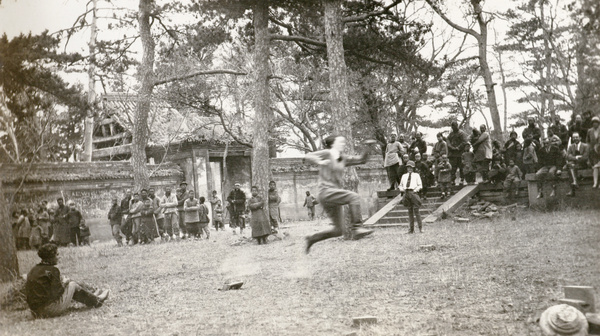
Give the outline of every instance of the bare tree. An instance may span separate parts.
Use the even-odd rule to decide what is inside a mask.
[[[486,88],[488,106],[492,121],[493,127],[492,133],[497,139],[502,139],[502,132],[501,121],[496,99],[494,88],[495,84],[492,77],[492,73],[487,60],[488,32],[488,25],[492,19],[490,15],[487,19],[484,15],[484,12],[482,4],[483,0],[469,0],[472,11],[472,15],[479,28],[479,32],[470,27],[468,28],[458,24],[450,19],[441,9],[437,1],[433,0],[425,0],[438,15],[449,25],[453,28],[475,38],[478,45],[478,56],[480,69]]]

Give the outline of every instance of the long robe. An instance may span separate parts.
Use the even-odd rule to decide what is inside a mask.
[[[248,207],[251,211],[251,219],[250,224],[252,231],[252,238],[262,237],[271,234],[271,228],[269,220],[266,215],[264,209],[265,203],[261,196],[256,195],[258,196],[250,198],[248,205]]]
[[[54,241],[61,245],[65,244],[69,244],[71,242],[70,235],[70,228],[66,218],[69,210],[66,206],[61,207],[57,208],[54,219],[54,229],[53,233],[54,237]]]

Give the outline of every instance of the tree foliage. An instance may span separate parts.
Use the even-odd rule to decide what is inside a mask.
[[[58,52],[59,40],[45,32],[39,35],[23,34],[10,39],[5,34],[0,39],[0,145],[5,155],[0,156],[6,161],[11,161],[16,163],[30,161],[60,161],[68,159],[73,153],[81,137],[81,121],[88,107],[81,87],[69,84],[58,73],[82,60],[79,54],[70,54]]]

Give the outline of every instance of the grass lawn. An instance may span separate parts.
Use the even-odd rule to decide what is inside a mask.
[[[538,335],[534,316],[563,298],[561,285],[590,285],[600,289],[600,211],[571,211],[544,213],[524,211],[517,214],[517,220],[506,217],[468,223],[454,223],[448,219],[426,227],[423,234],[407,235],[404,229],[378,229],[373,236],[357,241],[330,240],[316,244],[308,256],[303,254],[304,236],[323,229],[326,221],[288,223],[288,238],[262,246],[248,244],[229,246],[237,237],[227,232],[212,232],[211,241],[186,241],[120,248],[113,242],[98,243],[90,247],[60,249],[59,269],[72,279],[112,289],[111,298],[99,309],[78,308],[63,317],[33,320],[29,311],[3,311],[0,315],[0,335],[344,335],[353,331],[360,335]],[[351,317],[374,314],[378,319],[378,324],[353,329]],[[18,254],[22,272],[27,272],[38,260],[33,251]],[[217,291],[226,280],[245,280],[242,290]],[[434,251],[421,250],[420,245],[435,245]]]

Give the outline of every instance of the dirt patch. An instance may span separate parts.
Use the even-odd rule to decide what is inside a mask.
[[[525,335],[538,333],[534,316],[563,297],[561,285],[588,285],[600,288],[600,267],[598,263],[600,227],[597,211],[544,213],[520,211],[515,221],[505,215],[475,223],[461,223],[445,220],[425,227],[425,234],[406,235],[403,229],[379,229],[371,236],[359,241],[329,240],[314,245],[309,256],[303,253],[305,235],[324,229],[328,223],[291,223],[287,231],[290,237],[260,246],[252,242],[239,246],[230,246],[239,238],[228,231],[211,232],[211,240],[174,242],[119,248],[112,242],[77,248],[61,248],[59,266],[63,274],[75,279],[112,290],[111,297],[101,309],[78,309],[55,319],[33,320],[27,310],[3,310],[0,316],[0,335],[66,335],[343,335],[354,331],[359,335]],[[24,273],[38,261],[33,252],[19,252],[19,261]],[[377,324],[352,328],[352,316],[377,316]],[[217,291],[225,282],[245,281],[241,290]],[[432,251],[420,251],[422,245],[436,246]]]

